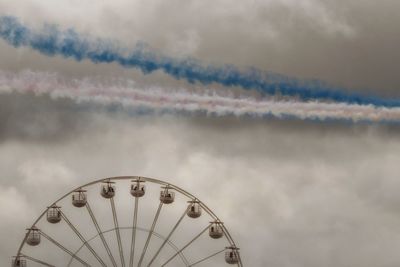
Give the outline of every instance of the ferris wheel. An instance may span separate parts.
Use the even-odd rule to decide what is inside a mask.
[[[206,205],[193,195],[177,186],[157,179],[135,176],[120,176],[102,179],[80,186],[66,194],[50,205],[27,230],[25,236],[12,260],[12,267],[41,266],[73,266],[132,267],[169,266],[173,267],[188,266],[223,266],[228,264],[243,267],[239,250],[223,222]]]

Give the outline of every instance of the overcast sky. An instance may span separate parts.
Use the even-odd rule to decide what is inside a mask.
[[[43,210],[63,193],[83,183],[108,176],[139,175],[167,180],[198,196],[224,221],[241,250],[244,266],[317,267],[321,266],[390,267],[400,265],[398,232],[400,220],[399,174],[400,144],[398,124],[379,122],[358,123],[338,121],[312,121],[296,119],[243,116],[222,116],[200,112],[139,112],[123,102],[113,105],[88,93],[83,100],[79,97],[85,90],[76,91],[77,97],[69,97],[68,93],[48,94],[47,89],[39,94],[18,78],[20,72],[40,73],[55,73],[67,84],[77,80],[97,84],[98,80],[110,86],[118,79],[128,80],[143,89],[157,87],[165,93],[176,88],[190,94],[211,90],[260,98],[253,90],[243,93],[240,88],[226,88],[217,84],[206,86],[179,81],[160,71],[145,75],[136,69],[124,68],[115,64],[94,64],[86,60],[79,62],[59,56],[46,56],[28,47],[15,48],[0,38],[0,72],[18,75],[10,88],[0,74],[0,188],[3,192],[0,196],[0,265],[7,266],[15,253],[25,230]],[[252,67],[303,79],[316,79],[345,88],[349,93],[358,92],[399,100],[400,77],[397,73],[400,60],[397,50],[400,45],[400,2],[393,0],[369,1],[264,0],[230,1],[136,0],[94,1],[63,0],[50,2],[39,0],[0,0],[0,16],[14,16],[29,27],[39,29],[45,24],[57,25],[63,29],[72,28],[82,34],[114,40],[124,47],[132,47],[138,42],[145,42],[156,51],[174,58],[194,57],[205,64],[233,64],[239,67]]]

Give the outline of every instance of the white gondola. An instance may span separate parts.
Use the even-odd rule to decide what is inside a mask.
[[[160,201],[164,204],[170,204],[174,202],[175,196],[175,192],[171,191],[170,191],[168,187],[162,187],[163,189],[160,193]]]
[[[223,237],[223,229],[222,224],[224,223],[217,221],[213,222],[211,222],[211,224],[209,228],[209,236],[214,239],[218,239],[222,237]]]
[[[41,240],[41,234],[39,229],[34,226],[33,228],[28,229],[27,228],[28,232],[26,240],[26,243],[31,246],[36,246],[40,244]]]
[[[49,207],[47,211],[47,221],[50,223],[55,224],[60,222],[61,220],[61,214],[60,207],[54,205],[50,207]]]
[[[132,196],[137,197],[141,197],[145,195],[145,191],[146,189],[144,184],[144,181],[140,181],[140,179],[136,179],[138,180],[132,180],[132,182],[130,192]]]
[[[187,215],[191,218],[196,218],[200,217],[202,213],[202,209],[198,200],[194,200],[192,201],[188,201],[189,205],[187,211]]]
[[[233,247],[227,247],[228,251],[225,252],[225,259],[226,263],[231,264],[237,264],[239,261],[239,248]]]
[[[12,259],[12,262],[11,267],[27,267],[27,261],[24,259],[20,257],[16,257]]]
[[[86,206],[87,200],[86,190],[79,189],[79,190],[74,191],[72,194],[72,202],[73,206],[81,208],[80,207]]]
[[[111,182],[109,181],[102,184],[100,192],[102,197],[109,199],[115,196],[115,186],[112,184],[115,182]]]

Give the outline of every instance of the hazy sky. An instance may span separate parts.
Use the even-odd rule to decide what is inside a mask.
[[[376,108],[368,118],[373,118],[379,109],[384,113],[375,122],[355,123],[351,121],[305,120],[315,118],[298,106],[288,108],[298,117],[240,116],[237,108],[242,105],[248,110],[266,99],[258,93],[237,87],[231,88],[216,84],[205,85],[178,80],[160,71],[145,75],[136,69],[122,67],[116,64],[98,64],[42,54],[27,46],[15,48],[1,38],[0,43],[0,186],[3,192],[0,196],[0,264],[6,266],[16,251],[25,230],[50,203],[72,188],[97,178],[122,175],[141,175],[170,181],[195,194],[220,216],[241,248],[244,266],[317,267],[321,266],[390,267],[400,265],[398,233],[400,222],[399,171],[400,149],[397,106],[387,110]],[[349,94],[357,92],[398,100],[400,80],[397,74],[400,58],[397,49],[400,45],[400,2],[392,0],[373,1],[251,0],[234,3],[226,0],[205,1],[159,0],[141,1],[137,0],[95,1],[62,0],[53,2],[35,0],[15,1],[0,0],[0,16],[13,16],[27,26],[40,31],[44,24],[57,25],[62,29],[72,28],[83,36],[106,38],[123,47],[132,47],[138,42],[144,42],[161,54],[174,58],[195,58],[207,65],[233,64],[241,68],[250,67],[303,79],[316,79],[345,88]],[[342,111],[338,101],[322,102],[321,107],[315,109],[316,118]],[[345,116],[364,118],[368,104],[346,109]],[[135,101],[143,101],[152,112],[136,107]],[[228,101],[247,100],[246,104],[222,104]],[[128,92],[132,86],[140,96],[130,97]],[[202,102],[197,102],[202,93],[208,97]],[[395,123],[385,122],[385,118],[395,118]]]

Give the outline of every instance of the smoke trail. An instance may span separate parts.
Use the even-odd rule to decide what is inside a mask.
[[[131,81],[116,83],[110,85],[104,84],[94,79],[66,80],[56,74],[38,73],[28,71],[17,74],[8,73],[0,71],[0,93],[10,93],[14,92],[25,93],[33,93],[37,95],[48,95],[55,99],[67,98],[80,103],[91,103],[105,105],[120,105],[126,108],[139,109],[147,109],[157,112],[181,112],[186,114],[203,113],[216,116],[247,116],[260,117],[271,116],[284,119],[289,117],[304,120],[342,120],[354,122],[400,122],[400,108],[377,107],[372,105],[364,105],[340,103],[326,103],[315,101],[310,102],[294,101],[278,101],[271,99],[258,99],[248,96],[235,97],[221,94],[221,92],[210,90],[199,93],[191,93],[184,89],[174,90],[162,88],[150,88],[146,89],[134,87]]]
[[[161,70],[177,79],[184,79],[191,83],[198,82],[205,85],[212,83],[216,83],[226,86],[237,86],[246,89],[252,89],[268,95],[278,94],[298,97],[303,100],[330,100],[352,104],[371,104],[376,106],[393,107],[400,107],[400,99],[388,99],[372,96],[347,93],[342,90],[333,88],[319,81],[302,81],[277,74],[258,70],[253,68],[242,70],[232,65],[216,66],[205,66],[193,59],[176,59],[158,54],[145,45],[139,44],[131,51],[124,51],[112,41],[103,39],[92,39],[80,35],[71,29],[62,31],[55,26],[46,26],[39,32],[22,25],[16,18],[8,16],[0,16],[0,36],[8,43],[16,47],[27,46],[48,56],[60,55],[67,58],[72,58],[79,61],[86,59],[96,63],[117,63],[124,67],[131,68],[137,68],[146,74],[157,70]]]

